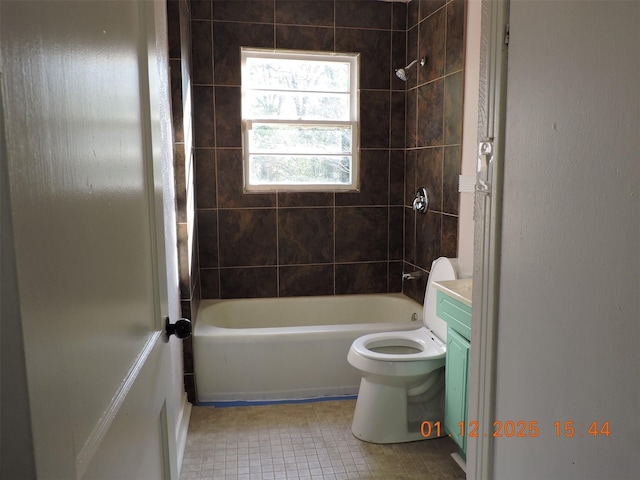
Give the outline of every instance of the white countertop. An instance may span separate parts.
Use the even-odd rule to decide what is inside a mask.
[[[455,280],[434,282],[434,287],[439,290],[470,307],[472,306],[472,279],[469,278]]]

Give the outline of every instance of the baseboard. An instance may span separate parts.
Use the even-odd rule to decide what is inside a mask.
[[[192,404],[188,402],[186,393],[184,393],[182,397],[182,404],[179,410],[180,419],[177,423],[178,427],[176,434],[176,443],[178,459],[178,474],[180,475],[186,446],[189,423],[192,409]]]

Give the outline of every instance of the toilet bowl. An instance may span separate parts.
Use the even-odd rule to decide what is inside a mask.
[[[432,263],[425,293],[423,312],[423,327],[409,331],[374,333],[357,338],[351,345],[347,358],[349,363],[360,371],[362,377],[352,424],[352,433],[358,438],[367,442],[383,444],[408,442],[444,435],[444,373],[447,324],[436,316],[436,292],[432,282],[457,279],[451,260],[442,256]],[[430,422],[431,428],[422,428],[424,422]]]

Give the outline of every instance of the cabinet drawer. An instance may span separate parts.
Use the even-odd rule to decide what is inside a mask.
[[[468,340],[471,338],[471,308],[463,303],[454,299],[439,290],[437,292],[437,299],[436,312],[437,316],[446,321],[449,327],[455,330]]]

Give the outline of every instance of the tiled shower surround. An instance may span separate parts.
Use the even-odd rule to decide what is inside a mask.
[[[196,195],[200,275],[202,298],[233,298],[392,292],[402,291],[401,271],[427,268],[438,255],[455,256],[457,239],[457,177],[460,167],[464,1],[416,1],[409,4],[351,0],[301,1],[217,1],[191,2],[192,63]],[[361,52],[361,191],[357,193],[303,193],[243,194],[240,113],[240,46],[346,52]],[[418,186],[426,186],[432,195],[428,214],[415,216],[410,206]],[[393,71],[417,57],[427,57],[427,65],[419,71],[414,68],[407,84],[396,77]],[[413,283],[407,292],[414,297],[421,287]]]
[[[197,238],[183,240],[181,264],[185,261],[185,242],[197,255],[195,272],[183,267],[182,290],[191,297],[234,298],[401,292],[421,302],[431,262],[440,255],[456,257],[458,222],[458,179],[461,157],[465,0],[412,0],[408,3],[358,0],[191,0],[191,65],[195,194]],[[242,190],[242,161],[240,108],[240,46],[361,53],[361,190],[356,193],[300,193],[244,194]],[[411,207],[416,190],[424,185],[429,191],[430,202],[427,214],[415,214]],[[411,67],[407,83],[398,79],[393,71],[422,56],[428,59],[424,68]],[[188,390],[193,381],[189,344],[184,351]],[[401,282],[402,271],[424,270],[421,280]],[[195,318],[198,303],[194,302],[192,314]]]

